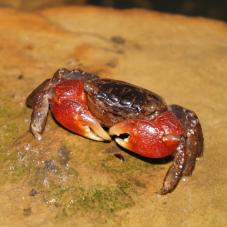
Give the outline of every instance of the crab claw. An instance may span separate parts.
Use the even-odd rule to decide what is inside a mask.
[[[180,142],[181,137],[183,134],[183,129],[181,123],[173,113],[169,111],[165,111],[153,120],[141,119],[133,119],[124,121],[117,124],[113,126],[109,129],[109,134],[116,136],[115,140],[119,145],[140,155],[151,158],[160,158],[165,157],[173,153],[176,149]],[[126,138],[119,138],[122,134],[126,134],[129,136]]]
[[[77,80],[67,80],[55,86],[53,90],[53,97],[51,101],[51,111],[57,121],[65,127],[71,131],[88,138],[99,141],[110,140],[111,139],[107,132],[103,129],[99,123],[92,115],[89,110],[87,106],[87,102],[86,97],[83,90],[84,86],[83,81]]]

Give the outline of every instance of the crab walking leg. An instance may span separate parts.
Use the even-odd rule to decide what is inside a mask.
[[[193,111],[189,110],[177,105],[171,105],[169,108],[178,118],[181,122],[185,130],[186,145],[185,150],[185,159],[186,159],[185,163],[185,167],[183,173],[184,176],[190,176],[192,173],[195,167],[196,162],[196,158],[202,156],[203,152],[203,143],[204,139],[203,138],[203,134],[201,126],[199,120],[197,116]]]
[[[54,74],[52,79],[51,80],[53,84],[57,84],[65,80],[79,80],[86,81],[95,79],[99,78],[96,75],[79,70],[70,70],[63,68],[59,68]]]
[[[32,91],[26,99],[26,105],[29,107],[33,109],[41,103],[44,96],[44,95],[48,94],[51,86],[51,80],[49,79],[47,79],[36,88]]]
[[[171,165],[164,179],[162,189],[161,187],[160,194],[166,194],[174,190],[181,178],[186,164],[186,159],[185,144],[185,140],[182,136],[181,142],[177,148],[173,163]]]
[[[187,137],[186,144],[186,158],[187,160],[185,168],[183,174],[185,176],[191,176],[193,171],[195,167],[197,157],[203,156],[202,155],[203,150],[202,148],[202,144],[198,142],[197,141],[197,137],[194,135],[190,135]],[[200,145],[197,145],[198,144]]]
[[[42,138],[42,136],[41,135],[45,127],[49,108],[48,94],[45,94],[40,101],[41,102],[36,103],[36,104],[33,108],[30,125],[30,130],[36,139],[41,140]]]
[[[50,96],[49,91],[51,84],[51,79],[50,81],[49,79],[45,81],[40,85],[27,97],[26,101],[26,105],[32,108],[33,110],[31,118],[30,126],[30,130],[36,139],[41,140],[42,136],[41,135],[45,127],[48,113],[49,109],[49,100]]]
[[[179,181],[182,176],[188,176],[192,175],[192,173],[195,167],[196,162],[196,158],[202,156],[203,150],[203,134],[201,126],[198,118],[196,114],[192,111],[184,108],[178,105],[172,105],[168,107],[170,111],[173,112],[180,121],[182,125],[185,130],[184,134],[184,138],[181,143],[178,147],[175,155],[173,163],[169,169],[164,180],[163,186],[160,192],[161,194],[165,194],[171,192],[177,185]]]

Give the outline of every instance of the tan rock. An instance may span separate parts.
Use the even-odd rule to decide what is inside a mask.
[[[118,10],[87,7],[62,7],[29,13],[8,9],[0,9],[0,85],[0,124],[1,160],[0,169],[2,169],[0,177],[4,182],[0,188],[0,198],[4,206],[0,207],[0,226],[117,226],[226,226],[227,198],[226,168],[227,164],[226,152],[227,98],[227,25],[221,22],[199,18],[175,16],[142,10]],[[205,136],[205,146],[204,157],[198,162],[192,177],[181,182],[173,193],[162,197],[154,194],[160,187],[169,163],[150,167],[129,154],[122,152],[126,159],[126,168],[112,158],[112,150],[121,151],[112,144],[104,144],[90,141],[69,133],[60,127],[49,116],[47,129],[44,133],[44,141],[40,143],[36,141],[26,132],[31,111],[24,107],[24,101],[28,93],[43,80],[49,77],[60,67],[79,68],[104,76],[122,80],[142,86],[162,95],[168,103],[177,103],[195,111],[201,120]],[[103,190],[101,199],[89,204],[90,208],[85,209],[79,205],[77,197],[72,199],[77,204],[76,211],[67,210],[64,219],[61,211],[68,206],[74,206],[69,202],[70,194],[56,202],[56,194],[50,194],[44,192],[33,198],[28,197],[34,181],[34,171],[43,167],[44,161],[53,157],[62,143],[71,149],[70,167],[75,169],[79,175],[80,181],[74,188],[69,181],[69,190],[75,191],[75,187],[83,186],[86,193],[80,202],[91,198],[86,190],[95,185],[111,186],[115,189],[110,193]],[[128,192],[127,199],[120,193],[119,198],[131,204],[126,208],[115,198],[119,180],[128,180],[136,192]],[[33,159],[29,173],[24,170],[21,180],[12,181],[12,176],[16,175],[15,169],[20,167]],[[47,180],[56,180],[54,174],[48,172],[44,187],[52,187]],[[19,152],[26,153],[26,160],[21,161]],[[32,151],[30,159],[28,155],[27,150]],[[114,167],[119,167],[122,171],[118,172]],[[100,205],[100,201],[104,202],[104,208]],[[109,214],[113,207],[114,215]],[[121,210],[115,208],[121,205]],[[29,216],[25,213],[29,209]],[[108,199],[112,196],[114,201]]]
[[[68,0],[37,0],[33,1],[19,0],[0,0],[0,6],[8,7],[12,7],[17,9],[28,10],[33,10],[42,8],[47,7],[54,7],[63,5],[71,3],[72,5],[72,1]],[[86,0],[74,0],[73,3],[74,5],[78,4],[82,4],[86,3]]]

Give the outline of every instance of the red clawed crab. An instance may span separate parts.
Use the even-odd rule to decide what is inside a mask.
[[[94,140],[103,141],[111,140],[111,135],[119,145],[140,155],[151,158],[162,158],[170,155],[174,155],[173,162],[166,175],[160,193],[165,194],[172,191],[175,188],[182,176],[186,176],[191,175],[195,165],[196,158],[202,155],[203,149],[203,136],[201,126],[195,113],[178,105],[167,106],[163,99],[158,95],[152,92],[134,85],[121,81],[109,79],[104,79],[92,74],[78,70],[59,69],[51,79],[47,79],[28,96],[26,104],[33,109],[31,120],[30,129],[35,138],[40,139],[46,123],[49,107],[53,115],[58,122],[71,131]],[[127,136],[121,137],[122,134]],[[109,129],[108,133],[105,129]]]

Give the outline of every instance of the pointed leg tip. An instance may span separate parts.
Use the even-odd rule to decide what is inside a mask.
[[[161,195],[165,195],[171,192],[172,192],[172,190],[162,187],[157,193]]]
[[[32,133],[36,140],[41,141],[42,139],[42,135],[40,133],[34,132],[32,130]]]

